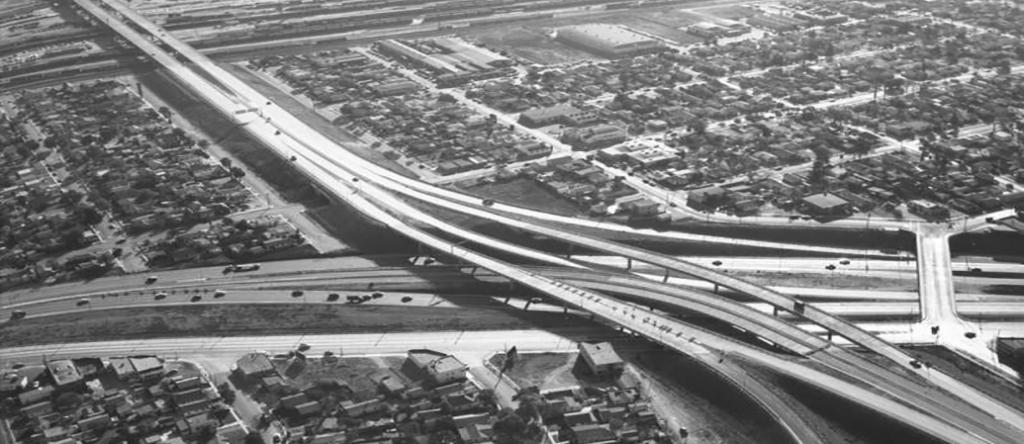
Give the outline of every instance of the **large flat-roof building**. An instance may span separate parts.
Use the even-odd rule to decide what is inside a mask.
[[[619,25],[596,23],[564,27],[557,30],[557,39],[566,43],[609,58],[617,58],[628,57],[660,51],[664,48],[657,40],[643,35]]]
[[[586,365],[587,369],[594,374],[603,376],[621,373],[624,367],[624,363],[615,351],[610,343],[606,342],[596,343],[590,343],[582,342],[578,344],[579,353],[579,357]]]

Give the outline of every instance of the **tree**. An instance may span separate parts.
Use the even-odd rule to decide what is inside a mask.
[[[166,119],[170,121],[172,114],[170,110],[167,106],[162,106],[158,108],[158,112]]]
[[[74,392],[64,392],[57,397],[54,402],[54,405],[58,410],[65,411],[71,410],[78,407],[81,403],[83,399],[82,395]]]
[[[226,404],[233,404],[236,398],[236,394],[231,385],[226,382],[217,386],[218,392]]]
[[[77,228],[65,231],[61,236],[61,239],[65,245],[71,248],[77,248],[82,246],[83,240],[83,234],[82,229]]]
[[[200,139],[197,143],[199,147],[203,149],[207,149],[210,145],[209,141],[205,139]]]
[[[215,438],[216,434],[216,429],[214,425],[210,424],[207,424],[200,427],[196,432],[196,441],[199,443],[207,443]]]
[[[254,430],[250,430],[246,436],[243,442],[245,444],[264,444],[264,440],[263,440],[261,435],[258,431]]]
[[[497,421],[493,425],[493,429],[496,434],[496,442],[500,444],[519,442],[526,434],[527,428],[527,424],[522,417],[510,409],[506,408],[499,412]]]
[[[232,166],[232,162],[230,158],[225,157],[220,159],[220,164],[229,170]]]
[[[61,197],[61,202],[65,205],[71,206],[79,203],[83,197],[82,193],[72,189],[69,189],[64,192]]]
[[[102,221],[102,215],[92,205],[80,205],[76,207],[74,214],[77,220],[88,225],[94,225]]]
[[[702,119],[697,119],[691,123],[691,128],[695,134],[703,135],[706,130],[708,125],[706,121]]]
[[[245,171],[238,167],[231,167],[230,170],[231,175],[236,178],[240,178],[245,176]]]

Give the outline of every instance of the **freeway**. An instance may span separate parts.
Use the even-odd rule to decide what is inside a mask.
[[[91,310],[148,306],[189,305],[191,296],[201,296],[199,304],[308,303],[327,303],[327,293],[367,294],[369,288],[385,293],[384,297],[363,304],[397,304],[405,296],[412,298],[409,305],[451,306],[467,303],[479,303],[480,291],[472,284],[485,283],[501,284],[508,281],[490,272],[463,266],[383,266],[362,258],[299,260],[265,264],[266,271],[232,274],[223,274],[220,267],[198,268],[192,276],[185,269],[152,274],[160,280],[147,286],[141,276],[104,278],[79,285],[37,288],[20,294],[14,293],[0,309],[0,317],[7,318],[11,310],[20,309],[35,317]],[[666,285],[646,276],[600,271],[533,267],[532,269],[576,286],[629,296],[646,304],[657,302],[670,304],[685,301],[679,308],[685,311],[697,311],[745,328],[755,328],[750,320],[738,320],[730,310],[736,310],[706,293],[682,289],[674,283]],[[816,302],[816,307],[838,316],[861,319],[901,319],[920,316],[916,295],[910,292],[861,292],[845,297],[845,302]],[[1020,297],[991,295],[959,295],[958,309],[959,315],[981,319],[1005,319],[1024,318],[1024,301]],[[773,308],[768,304],[748,303],[751,308],[765,314],[775,315]],[[306,291],[301,299],[292,298],[289,293],[297,288]],[[223,290],[227,296],[220,298],[212,297],[214,290]],[[648,296],[651,289],[657,289],[658,297]],[[442,291],[446,296],[438,298],[431,295]],[[157,293],[166,294],[161,300],[154,299]],[[87,305],[78,305],[83,299],[88,300]],[[788,320],[795,317],[783,314]]]
[[[718,343],[720,339],[697,332],[690,327],[663,316],[656,316],[657,327],[623,318],[627,305],[547,278],[449,242],[403,222],[402,218],[415,217],[405,212],[408,206],[377,188],[377,184],[388,185],[375,166],[358,161],[345,165],[324,166],[323,161],[334,161],[318,151],[333,145],[323,137],[288,114],[268,103],[269,108],[257,112],[268,124],[272,117],[275,122],[270,126],[259,124],[247,127],[256,137],[283,155],[292,152],[297,164],[322,186],[370,217],[429,247],[492,270],[524,286],[588,309],[594,315],[628,328],[680,351],[694,352],[694,344],[681,339],[683,333]],[[854,400],[896,414],[901,420],[937,437],[965,442],[1013,442],[1018,433],[975,413],[947,410],[949,405],[927,406],[934,409],[927,414],[838,381],[825,382],[829,376],[801,367],[797,368],[776,358],[747,352],[749,357],[786,374],[827,390],[844,389],[839,393],[856,394]],[[229,116],[241,105],[262,104],[264,98],[202,57],[165,35],[151,23],[146,23],[117,0],[111,0],[108,4],[194,64],[210,78],[215,79],[213,83],[189,73],[181,64],[149,43],[145,37],[122,25],[88,0],[77,0],[79,4],[141,48],[149,50],[151,55],[204,96],[214,101]],[[929,372],[920,376],[939,381],[973,404],[980,405],[998,418],[1021,425],[1012,411],[956,382]],[[726,286],[742,291],[754,290],[762,297],[785,297],[727,276],[722,276],[702,267],[693,268],[686,264],[671,264],[676,268],[690,268],[690,273],[716,282],[727,281]],[[617,254],[625,253],[661,265],[663,260],[660,256],[596,239],[578,238],[572,242],[594,243]],[[907,389],[907,381],[895,382],[875,378],[874,382],[903,399],[914,399],[920,393]],[[484,238],[433,217],[420,222],[465,239]],[[892,357],[894,349],[861,331],[855,342],[883,346],[882,353]],[[807,312],[843,329],[850,326],[811,308]],[[538,225],[511,224],[534,232],[549,230]],[[675,336],[663,337],[665,328],[679,333]],[[274,138],[285,132],[291,140]],[[556,237],[565,237],[568,233],[554,231]],[[441,199],[431,199],[430,203],[440,206]],[[372,184],[360,178],[372,177]],[[907,356],[899,353],[896,362]],[[519,248],[520,255],[531,252]],[[933,414],[949,420],[936,420]],[[402,194],[412,195],[407,188]],[[915,403],[917,409],[926,405]],[[349,173],[356,177],[341,177]]]
[[[674,287],[621,274],[556,270],[548,272],[572,285],[615,291],[627,291],[635,297],[642,298],[647,304],[656,301],[665,304],[675,304],[677,308],[691,310],[702,302],[698,300],[702,295],[688,295],[681,301],[679,291]],[[410,271],[408,267],[400,269],[357,269],[340,272],[336,271],[302,274],[297,277],[308,281],[309,285],[317,287],[330,282],[340,282],[345,275],[357,279],[370,279],[374,281],[389,281]],[[249,291],[236,292],[233,287],[226,287],[232,289],[224,300],[233,303],[266,302],[269,295],[269,301],[287,299],[286,292],[282,290],[261,293]],[[780,345],[807,353],[807,348],[801,350],[799,347],[826,347],[829,342],[798,332],[794,332],[789,324],[779,323],[771,329],[795,337],[803,337],[803,343],[786,343],[787,339],[784,335]],[[282,281],[286,288],[294,288],[296,284],[294,279],[281,273],[270,273],[266,279],[259,277],[253,279],[265,286],[266,282]],[[455,267],[426,267],[427,270],[448,273],[454,273]],[[138,295],[137,302],[150,301],[150,292],[145,295]],[[733,325],[750,326],[743,322],[732,320]],[[180,296],[178,301],[166,303],[188,304]],[[632,313],[646,313],[648,310],[639,310],[634,307]],[[244,282],[251,279],[239,279]]]

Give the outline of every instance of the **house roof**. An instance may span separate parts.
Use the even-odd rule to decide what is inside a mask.
[[[237,369],[244,375],[254,375],[274,371],[274,366],[266,355],[262,353],[250,353],[245,355],[236,362]]]
[[[591,362],[596,366],[617,364],[621,364],[622,360],[612,347],[610,343],[606,342],[596,343],[590,343],[580,342],[579,347],[580,351],[588,356]]]

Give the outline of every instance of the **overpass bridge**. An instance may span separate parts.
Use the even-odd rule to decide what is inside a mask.
[[[169,36],[117,0],[109,0],[106,5],[150,35],[143,35],[123,23],[90,0],[74,0],[84,9],[104,22],[167,68],[172,74],[230,116],[240,107],[261,107],[257,124],[245,127],[259,139],[282,156],[296,158],[296,165],[314,180],[334,191],[335,195],[370,217],[429,247],[491,270],[527,287],[580,307],[607,321],[623,326],[680,351],[699,354],[691,339],[728,348],[714,337],[662,315],[650,315],[641,322],[625,316],[628,306],[607,297],[580,289],[481,254],[405,223],[409,219],[472,242],[495,246],[495,240],[466,230],[418,211],[378,186],[406,187],[420,183],[407,179],[389,183],[382,169],[357,158],[268,101],[262,96],[197,53]],[[1016,442],[1021,435],[1023,421],[1020,414],[935,371],[917,373],[914,378],[922,377],[945,386],[969,403],[988,413],[950,408],[957,403],[913,403],[908,405],[829,376],[772,356],[749,354],[750,358],[778,371],[830,391],[852,396],[853,400],[878,408],[934,436],[959,442]],[[763,299],[781,308],[799,313],[861,343],[906,366],[909,357],[867,333],[810,307],[805,307],[798,301],[711,270],[648,252],[594,238],[575,236],[571,242],[648,262],[693,275]],[[883,390],[899,399],[911,399],[923,392],[930,397],[941,396],[934,391],[917,392],[922,386],[896,372],[879,372],[875,387],[888,383]],[[520,222],[509,224],[507,216],[500,216],[504,224],[562,239],[569,233],[532,223]],[[517,246],[499,242],[501,249],[514,254],[541,259],[536,252]],[[174,57],[184,58],[205,74],[199,77]],[[172,57],[149,40],[156,40],[178,53]],[[439,206],[448,199],[435,196],[425,200]],[[458,211],[469,214],[471,208],[462,204]],[[560,265],[580,267],[570,261],[562,260]],[[407,196],[414,194],[408,188],[398,192]],[[334,157],[346,159],[345,164],[335,163]],[[339,147],[328,155],[320,150]],[[215,85],[206,78],[218,79]]]

